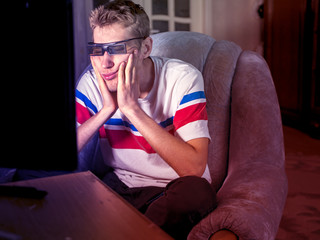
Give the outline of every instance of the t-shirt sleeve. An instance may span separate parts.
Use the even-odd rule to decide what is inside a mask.
[[[85,122],[92,116],[98,112],[97,105],[97,101],[94,101],[95,99],[97,89],[95,85],[94,77],[92,74],[91,69],[88,69],[87,72],[82,75],[76,88],[75,96],[76,112],[76,117],[77,127],[78,127]]]
[[[202,74],[196,69],[193,69],[184,76],[184,80],[180,81],[179,88],[180,103],[175,114],[173,121],[174,128],[177,135],[185,141],[187,141],[198,138],[208,138],[211,140],[208,129],[208,120],[206,108],[206,101]]]
[[[90,106],[94,106],[93,105],[89,99],[81,92],[77,89],[76,90],[76,118],[77,126],[79,126],[81,125],[89,119],[92,115],[92,109],[90,109]]]
[[[75,95],[76,99],[76,123],[77,127],[81,126],[85,122],[94,115],[98,113],[103,107],[102,96],[100,91],[98,82],[94,71],[91,65],[89,65],[86,70],[84,74],[81,76],[77,86]],[[99,130],[99,136],[102,138],[106,138],[106,132],[103,125]]]

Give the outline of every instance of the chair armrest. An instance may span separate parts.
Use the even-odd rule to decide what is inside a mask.
[[[222,229],[228,229],[235,233],[240,239],[259,239],[263,240],[274,239],[278,230],[287,194],[287,180],[284,167],[284,152],[282,127],[278,100],[269,69],[264,60],[259,56],[251,52],[244,51],[239,58],[232,86],[231,118],[228,174],[217,195],[218,205],[217,209],[199,223],[191,232],[188,239],[208,239],[210,235]]]
[[[218,201],[218,207],[195,227],[190,234],[188,239],[208,239],[214,233],[222,229],[227,229],[235,233],[241,239],[274,239],[277,232],[282,213],[287,191],[287,180],[282,169],[271,168],[257,164],[249,168],[231,172],[219,192],[217,197]]]
[[[210,240],[237,240],[238,238],[233,232],[226,230],[221,230],[217,232],[210,237]]]

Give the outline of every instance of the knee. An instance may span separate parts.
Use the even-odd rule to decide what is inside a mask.
[[[147,210],[145,215],[166,231],[176,239],[186,239],[189,232],[195,224],[196,224],[216,207],[216,195],[211,186],[205,179],[193,176],[188,176],[186,177],[178,178],[167,185],[164,195],[151,204]]]
[[[201,215],[206,215],[207,213],[215,208],[217,204],[216,199],[216,194],[212,187],[206,179],[194,176],[187,176],[176,179],[167,185],[166,192],[167,197],[172,204],[171,206],[175,211],[190,212],[196,211],[201,213]]]

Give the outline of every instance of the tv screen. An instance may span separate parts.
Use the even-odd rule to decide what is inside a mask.
[[[3,10],[8,17],[2,23],[2,38],[6,40],[2,44],[1,103],[1,148],[0,167],[27,169],[60,170],[74,170],[77,165],[76,132],[75,127],[74,89],[73,48],[72,0],[64,0],[46,1],[40,0],[20,0],[11,2],[13,6],[6,6]]]

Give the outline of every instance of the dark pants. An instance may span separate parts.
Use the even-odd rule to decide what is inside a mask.
[[[179,178],[172,181],[164,188],[158,187],[152,187],[130,188],[120,181],[116,175],[112,172],[109,172],[102,180],[110,187],[156,224],[169,234],[176,239],[186,239],[193,226],[194,226],[203,218],[216,208],[216,195],[209,183],[205,179],[193,176],[188,176]]]

